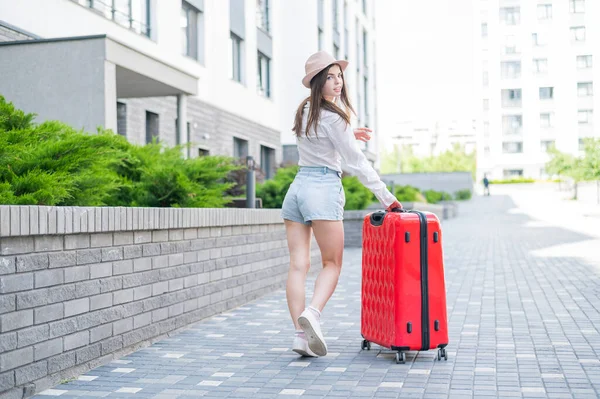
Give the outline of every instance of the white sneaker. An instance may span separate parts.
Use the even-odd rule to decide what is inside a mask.
[[[327,346],[323,335],[321,331],[320,324],[318,319],[311,310],[305,309],[298,319],[298,323],[304,332],[308,342],[309,349],[319,356],[325,356],[327,353]]]
[[[311,357],[318,357],[308,346],[308,341],[305,339],[297,336],[294,338],[292,350],[302,356]]]

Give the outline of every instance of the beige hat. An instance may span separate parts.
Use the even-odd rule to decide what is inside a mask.
[[[305,64],[305,68],[306,76],[302,80],[303,85],[308,88],[310,88],[310,81],[320,72],[324,69],[333,64],[339,64],[343,72],[348,65],[348,61],[344,60],[337,60],[332,56],[328,53],[324,51],[319,51],[309,57]]]

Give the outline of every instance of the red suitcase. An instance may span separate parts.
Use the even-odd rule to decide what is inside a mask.
[[[438,218],[433,213],[403,210],[398,212],[374,212],[365,217],[363,225],[361,322],[361,331],[363,338],[362,349],[370,349],[371,342],[396,351],[396,363],[404,363],[406,351],[438,349],[437,360],[447,359],[446,347],[448,343],[447,315],[444,276],[441,227]]]

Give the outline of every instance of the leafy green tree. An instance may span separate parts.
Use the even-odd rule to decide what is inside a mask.
[[[436,156],[420,157],[416,156],[410,146],[405,146],[399,151],[396,146],[392,151],[382,153],[382,159],[381,170],[383,174],[392,173],[400,173],[450,172],[463,171],[471,172],[475,177],[476,165],[476,152],[467,153],[464,147],[459,144],[455,144],[452,148]]]
[[[600,179],[600,139],[589,138],[584,140],[584,155],[581,157],[576,157],[570,154],[561,152],[554,147],[550,148],[548,152],[550,156],[550,160],[546,163],[546,171],[551,175],[565,176],[571,178],[574,182],[574,199],[578,199],[578,184],[583,181],[595,180]]]

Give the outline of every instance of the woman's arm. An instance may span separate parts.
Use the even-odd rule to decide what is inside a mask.
[[[350,174],[357,176],[361,183],[371,191],[383,205],[387,208],[397,202],[396,198],[387,188],[367,159],[363,152],[359,148],[355,138],[353,128],[348,124],[338,115],[334,114],[330,114],[321,122],[328,131],[330,139],[346,163],[346,166]]]

